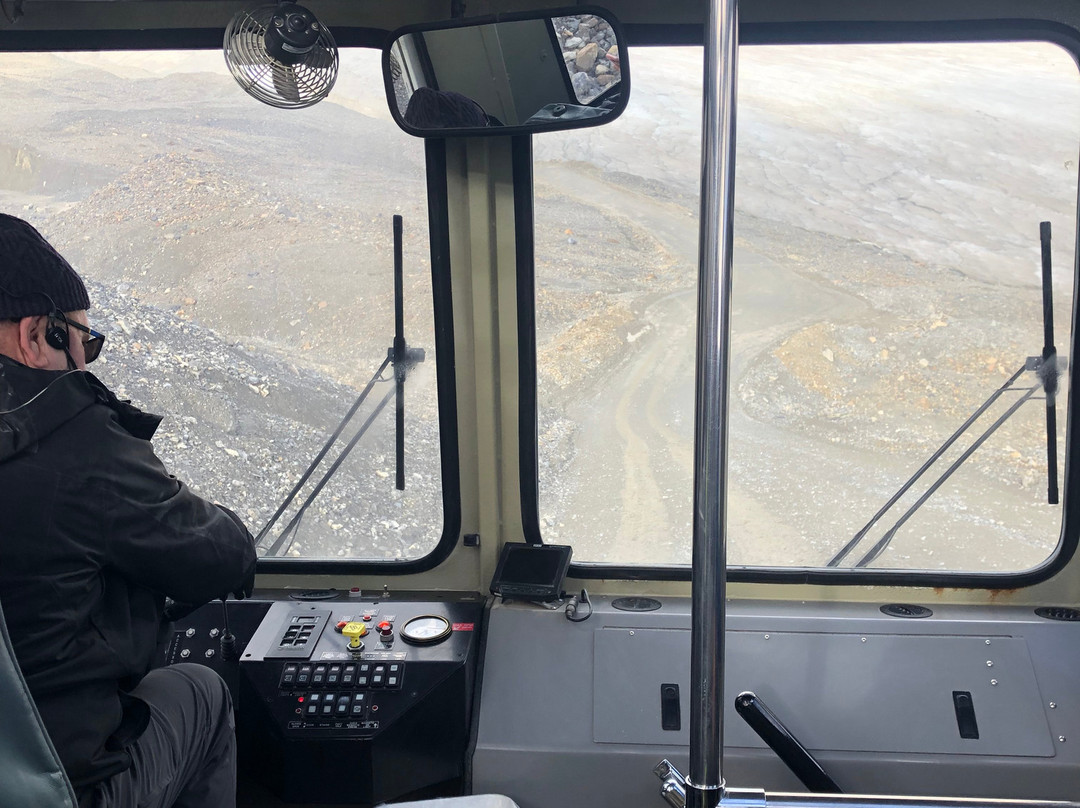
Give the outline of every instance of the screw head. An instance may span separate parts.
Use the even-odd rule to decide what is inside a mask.
[[[1057,705],[1056,702],[1049,702],[1049,708],[1052,709],[1056,709]]]
[[[996,686],[998,684],[998,680],[994,679],[992,679],[991,678],[990,683],[992,686]]]
[[[770,635],[769,634],[765,634],[764,637],[765,640],[769,640],[770,639]]]
[[[989,660],[987,660],[986,665],[989,669],[989,667],[993,667],[993,662]]]
[[[986,645],[991,645],[991,641],[990,639],[986,639],[985,642]]]
[[[865,637],[861,637],[860,641],[863,643],[865,643],[867,642],[867,638]]]
[[[1066,736],[1062,735],[1061,735],[1059,736],[1058,737],[1058,741],[1063,743],[1066,742]]]

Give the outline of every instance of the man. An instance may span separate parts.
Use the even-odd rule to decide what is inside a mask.
[[[250,593],[256,560],[251,536],[235,514],[198,497],[166,471],[148,442],[161,419],[122,402],[84,368],[99,354],[104,337],[89,328],[87,288],[71,266],[26,222],[0,213],[0,596],[18,662],[82,806],[230,806],[235,804],[235,741],[229,692],[216,673],[200,665],[178,665],[148,672],[163,624],[164,597],[195,605],[235,591]]]

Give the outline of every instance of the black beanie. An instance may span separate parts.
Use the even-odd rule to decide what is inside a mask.
[[[49,314],[54,306],[63,313],[88,309],[90,304],[86,287],[71,265],[28,223],[16,217],[0,213],[0,319],[15,319],[30,316]]]
[[[489,126],[489,121],[481,105],[469,97],[453,91],[436,90],[426,87],[418,87],[411,98],[403,116],[405,123],[419,129],[464,128],[476,128]]]

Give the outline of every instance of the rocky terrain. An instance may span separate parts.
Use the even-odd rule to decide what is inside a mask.
[[[615,33],[607,21],[594,15],[577,15],[553,18],[552,22],[563,49],[563,59],[579,102],[585,104],[593,100],[619,79],[620,73],[619,51]]]

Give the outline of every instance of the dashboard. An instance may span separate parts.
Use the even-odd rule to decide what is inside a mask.
[[[465,766],[484,600],[477,594],[433,600],[405,596],[366,598],[330,590],[305,593],[276,593],[254,600],[228,603],[227,619],[221,603],[210,603],[178,621],[160,651],[159,665],[195,662],[213,667],[229,684],[235,702],[241,777],[245,770],[281,802],[368,805],[417,793],[460,794]],[[222,639],[231,632],[235,643]]]

